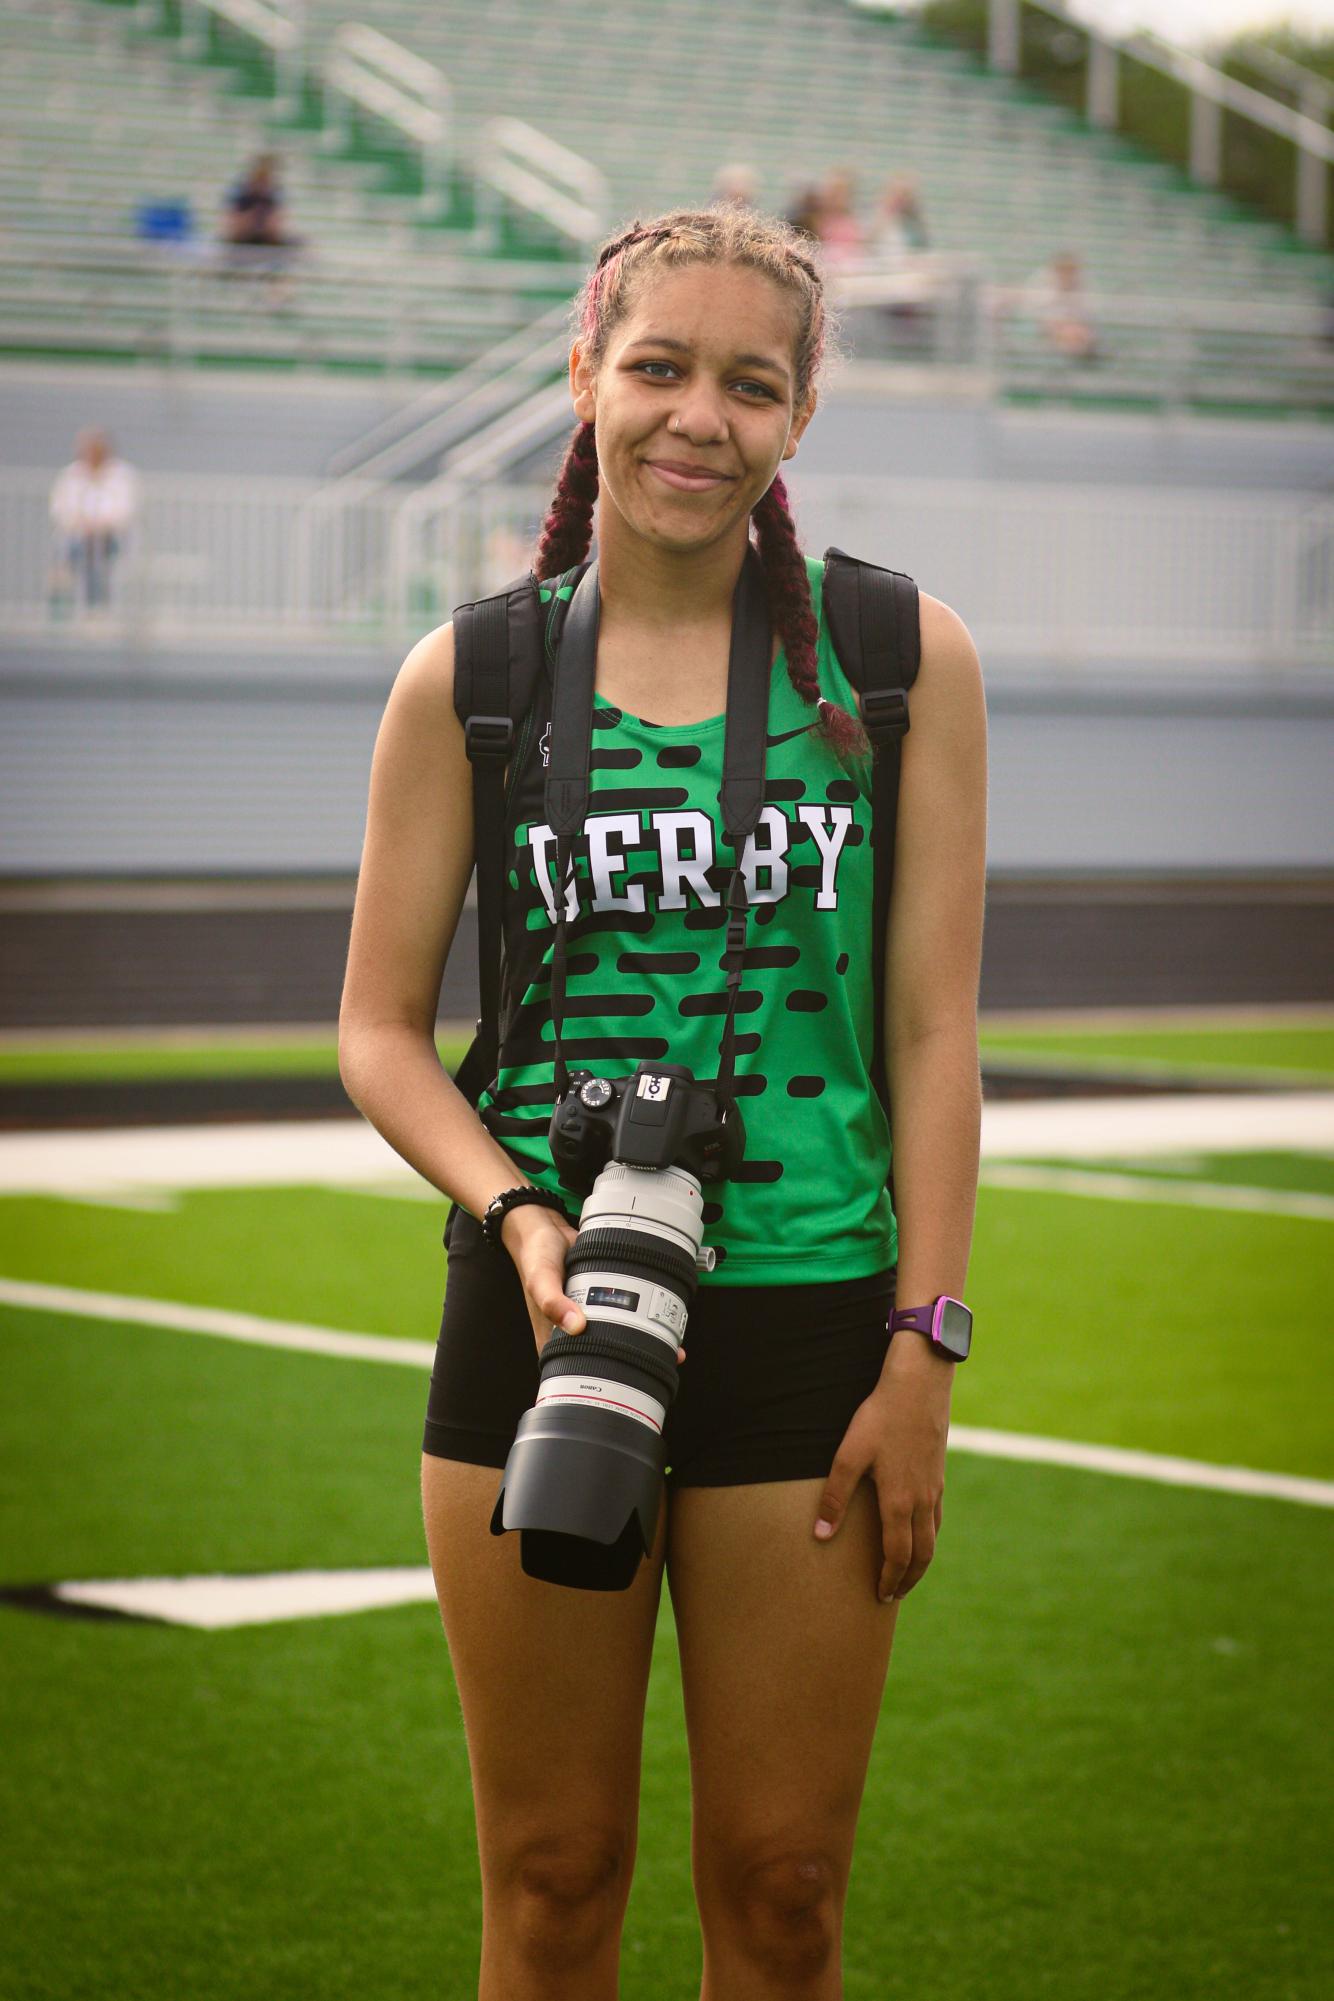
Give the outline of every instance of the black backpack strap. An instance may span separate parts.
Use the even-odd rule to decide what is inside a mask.
[[[531,572],[492,596],[457,608],[454,614],[454,701],[472,768],[474,852],[476,873],[480,1010],[474,1039],[454,1076],[458,1087],[473,1105],[496,1072],[499,1048],[505,846],[506,770],[516,750],[519,727],[531,704],[543,665],[543,630],[546,614]]]
[[[873,1080],[889,1116],[889,1095],[884,1046],[885,958],[893,868],[901,762],[901,741],[910,726],[907,690],[916,679],[920,663],[919,592],[911,576],[861,561],[831,545],[824,557],[823,607],[835,651],[848,678],[858,690],[862,720],[874,747],[872,783],[873,915],[872,943],[875,1020]]]

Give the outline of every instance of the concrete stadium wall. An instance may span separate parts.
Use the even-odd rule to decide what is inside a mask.
[[[850,369],[834,377],[801,447],[801,465],[810,472],[1133,482],[1246,490],[1295,487],[1330,493],[1333,426],[1312,421],[1202,419],[1165,414],[1008,408],[991,404],[977,389],[950,398],[922,378]],[[0,367],[0,431],[7,466],[52,470],[72,457],[74,433],[84,425],[103,424],[113,431],[121,454],[145,471],[320,475],[332,454],[423,390],[425,382],[281,372],[196,371],[10,363]],[[516,468],[516,477],[546,478],[560,458],[554,440]]]
[[[224,656],[203,673],[199,656],[91,671],[86,657],[33,659],[13,646],[0,649],[0,875],[347,872],[358,866],[371,748],[394,663],[377,656],[339,657],[336,681],[322,658],[247,660],[245,682],[228,683]],[[990,866],[1000,871],[1309,869],[1334,867],[1334,828],[1327,811],[1328,773],[1334,766],[1334,692],[1260,695],[1232,689],[1034,689],[990,674]]]
[[[63,368],[56,364],[10,364],[0,367],[0,434],[8,467],[53,470],[73,458],[75,434],[83,427],[102,426],[112,432],[118,453],[143,472],[242,474],[298,477],[322,475],[332,454],[370,429],[425,385],[403,386],[382,378],[223,371],[217,375],[155,366]]]
[[[370,746],[395,663],[383,650],[294,651],[230,663],[227,650],[145,653],[0,639],[0,874],[350,871],[358,863]],[[1182,691],[1155,688],[1151,663],[1137,662],[1128,685],[1113,662],[1088,684],[1035,686],[1019,664],[985,657],[992,736],[991,859],[993,870],[1307,869],[1334,865],[1334,834],[1320,808],[1334,751],[1334,693],[1201,685]],[[1244,491],[1271,487],[1331,491],[1330,426],[1009,409],[846,374],[834,382],[801,450],[809,471],[1123,483]],[[108,423],[122,452],[145,470],[309,474],[410,393],[385,381],[191,374],[10,365],[0,369],[0,427],[10,465],[54,466],[69,457],[74,429],[91,421]],[[856,551],[892,563],[895,551]]]

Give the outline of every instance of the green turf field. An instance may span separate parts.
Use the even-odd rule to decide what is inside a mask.
[[[1244,1076],[1290,1083],[1309,1081],[1326,1087],[1334,1073],[1334,1021],[1312,1020],[1299,1026],[1239,1028],[1186,1025],[1120,1029],[1053,1027],[1027,1030],[983,1027],[980,1038],[984,1060],[995,1065],[1046,1066],[1061,1069],[1111,1070],[1121,1074],[1217,1075],[1223,1086]]]
[[[958,1452],[951,1457],[944,1532],[934,1569],[904,1606],[861,1823],[846,1934],[846,1994],[855,2001],[1324,2001],[1334,1970],[1322,1819],[1334,1777],[1325,1715],[1334,1512]],[[479,1897],[462,1733],[435,1608],[422,1605],[210,1633],[147,1623],[72,1621],[0,1606],[1,1812],[10,1835],[0,1903],[0,1996],[189,2001],[403,2001],[474,1993]],[[1325,1155],[1269,1153],[1087,1161],[1087,1175],[1130,1175],[1129,1196],[982,1182],[969,1283],[979,1340],[954,1396],[956,1421],[1332,1480],[1329,1281],[1334,1163]],[[1,1305],[0,1582],[423,1563],[416,1479],[425,1372]],[[443,1205],[316,1187],[169,1193],[158,1209],[44,1197],[0,1199],[0,1276],[430,1341],[439,1307]],[[623,1954],[625,2001],[693,2001],[698,1991],[683,1727],[670,1610],[665,1604],[650,1700],[639,1859]],[[1209,1203],[1209,1191],[1318,1198],[1311,1214]]]
[[[1234,1029],[1162,1022],[1150,1026],[1114,1030],[1078,1026],[1067,1018],[1048,1026],[1024,1029],[982,1026],[980,1041],[984,1059],[998,1067],[1008,1064],[1187,1076],[1217,1074],[1225,1084],[1243,1074],[1290,1083],[1309,1080],[1326,1086],[1334,1074],[1334,1019],[1306,1019],[1299,1025]],[[265,1036],[251,1032],[228,1036],[215,1033],[152,1039],[13,1037],[0,1042],[0,1085],[268,1076],[334,1075],[338,1065],[334,1035]],[[447,1037],[440,1042],[441,1060],[454,1069],[467,1042]]]
[[[269,1039],[248,1035],[231,1038],[174,1036],[163,1040],[27,1040],[17,1037],[0,1044],[0,1086],[54,1083],[164,1081],[250,1077],[335,1076],[338,1068],[336,1037],[331,1035]],[[438,1043],[441,1059],[452,1072],[461,1058],[467,1042],[450,1038]]]

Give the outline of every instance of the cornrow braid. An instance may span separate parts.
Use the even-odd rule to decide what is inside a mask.
[[[602,248],[597,259],[595,268],[600,268],[614,256],[619,254],[636,242],[659,240],[672,233],[670,226],[646,227],[636,219],[618,236],[612,238]]]
[[[864,726],[845,709],[821,696],[818,678],[818,626],[811,597],[809,577],[788,504],[784,482],[777,476],[752,514],[772,620],[784,644],[790,681],[795,691],[819,713],[814,733],[827,741],[841,759],[868,751],[870,747]]]

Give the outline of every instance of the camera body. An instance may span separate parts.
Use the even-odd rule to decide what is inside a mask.
[[[740,1110],[720,1108],[714,1088],[697,1082],[686,1065],[642,1061],[629,1078],[608,1079],[584,1070],[571,1072],[571,1088],[554,1109],[549,1134],[552,1159],[567,1186],[585,1191],[608,1160],[644,1169],[679,1168],[706,1182],[733,1175],[744,1156],[746,1137]]]
[[[701,1269],[712,1270],[715,1253],[703,1246],[702,1182],[732,1174],[744,1156],[745,1130],[740,1115],[682,1065],[642,1062],[628,1079],[610,1079],[575,1071],[551,1118],[552,1157],[566,1185],[585,1191],[577,1236],[566,1258],[565,1291],[584,1309],[587,1325],[577,1336],[553,1329],[541,1353],[537,1401],[520,1419],[491,1521],[492,1534],[519,1530],[522,1568],[534,1578],[586,1589],[625,1589],[654,1543],[665,1460],[664,1424],[678,1385],[678,1354]]]

